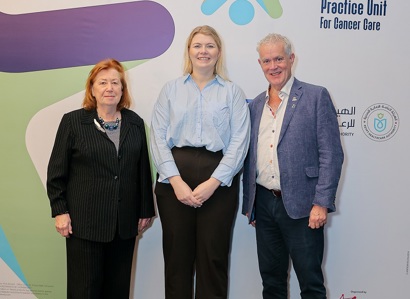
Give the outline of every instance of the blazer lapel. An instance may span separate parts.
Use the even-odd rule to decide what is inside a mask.
[[[130,120],[127,116],[126,110],[123,109],[121,112],[121,128],[120,135],[119,148],[121,148],[121,146],[129,132],[130,128]]]
[[[94,120],[97,120],[98,122],[98,115],[95,109],[90,111],[88,110],[83,110],[83,113],[81,119],[81,124],[84,125],[92,125],[93,129],[94,129],[100,133],[98,134],[100,134],[106,138],[109,139],[105,132],[106,131],[101,130],[97,128]]]
[[[129,132],[133,125],[134,126],[139,126],[139,123],[138,123],[136,118],[131,116],[129,113],[130,113],[130,110],[126,109],[123,109],[121,112],[121,119],[122,117],[121,124],[120,139],[119,146],[121,149],[121,146],[124,141],[129,133]],[[144,138],[146,137],[144,136],[143,136]]]
[[[255,138],[256,144],[258,138],[257,138],[259,130],[260,120],[261,122],[262,115],[266,100],[266,97],[260,99],[258,99],[260,100],[256,103],[254,111],[254,122],[252,123],[256,124],[252,127],[252,134]]]
[[[287,129],[295,111],[296,111],[299,102],[301,98],[303,93],[302,86],[299,81],[295,78],[293,85],[291,89],[284,117],[282,124],[281,131],[279,138],[278,144],[280,143]]]

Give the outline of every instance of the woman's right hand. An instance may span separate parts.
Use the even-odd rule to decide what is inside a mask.
[[[196,199],[193,195],[192,190],[182,179],[180,176],[174,176],[169,178],[169,181],[173,188],[176,196],[179,201],[184,204],[195,208],[200,207],[202,205],[200,201]]]
[[[68,213],[64,213],[66,214],[57,215],[55,218],[55,225],[57,232],[61,234],[61,236],[68,238],[69,238],[72,233],[71,219]]]

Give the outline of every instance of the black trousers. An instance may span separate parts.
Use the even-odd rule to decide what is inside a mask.
[[[118,233],[114,240],[108,243],[96,242],[77,238],[72,236],[66,240],[67,260],[67,298],[72,299],[129,299],[130,282],[131,276],[132,261],[135,243],[135,238],[123,240],[119,238]]]
[[[308,217],[300,219],[293,219],[289,217],[284,207],[281,197],[276,197],[267,189],[258,185],[256,193],[256,207],[255,211],[256,221],[256,226],[257,248],[259,267],[263,283],[263,299],[288,299],[288,293],[289,255],[300,285],[302,299],[326,299],[326,290],[324,286],[324,279],[321,266],[323,257],[324,247],[324,234],[323,227],[316,229],[312,229],[308,227]]]
[[[230,187],[219,187],[214,193],[201,207],[196,209],[181,203],[176,197],[171,184],[157,183],[155,189],[159,213],[163,231],[163,250],[165,266],[165,289],[166,299],[192,299],[195,293],[195,299],[227,299],[229,257],[233,224],[238,205],[238,177],[235,177]],[[222,152],[212,153],[203,148],[187,148],[174,148],[172,152],[182,178],[192,190],[201,183],[210,178],[222,157]],[[196,274],[195,292],[193,287],[194,283],[194,274]]]

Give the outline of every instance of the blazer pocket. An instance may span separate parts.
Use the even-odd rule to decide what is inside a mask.
[[[319,168],[317,167],[306,167],[305,170],[306,175],[311,178],[314,178],[319,176]]]

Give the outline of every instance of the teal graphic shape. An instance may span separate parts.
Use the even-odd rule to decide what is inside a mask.
[[[227,0],[204,0],[201,6],[201,11],[206,15],[210,15],[217,11]]]
[[[255,10],[253,4],[248,0],[234,0],[229,9],[229,17],[235,24],[240,25],[245,25],[250,23],[253,19],[255,14]],[[271,18],[276,19],[282,16],[283,10],[280,0],[255,0]],[[201,10],[203,14],[208,15],[212,15],[228,1],[226,0],[204,0],[201,6]]]
[[[239,25],[245,25],[249,23],[253,20],[255,11],[253,6],[249,1],[245,0],[236,0],[236,1],[232,3],[229,9],[229,13],[231,20],[235,23]]]
[[[24,282],[27,286],[28,284],[21,269],[15,256],[14,255],[11,247],[1,226],[0,224],[0,257],[8,266],[20,279],[23,283]]]
[[[374,118],[374,128],[376,131],[381,133],[382,132],[387,128],[387,119],[382,119]]]

